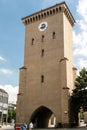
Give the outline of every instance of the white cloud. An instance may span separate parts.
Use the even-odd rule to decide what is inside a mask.
[[[77,23],[76,24],[77,28],[76,29],[78,30],[74,30],[73,34],[74,42],[74,54],[75,58],[80,57],[80,59],[78,60],[74,60],[77,62],[74,64],[79,64],[79,68],[86,67],[87,65],[87,61],[84,59],[87,58],[87,0],[79,0],[78,3],[77,8],[77,12],[78,16],[79,16],[77,20],[76,19]]]
[[[0,88],[3,89],[8,93],[9,97],[9,102],[14,103],[16,103],[17,99],[18,90],[18,86],[15,86],[15,87],[11,85],[0,85]]]
[[[8,69],[1,68],[0,71],[1,73],[6,74],[12,74],[14,72]]]
[[[1,55],[0,57],[0,61],[6,61],[6,59],[4,59]]]
[[[82,58],[78,59],[78,66],[80,66],[81,70],[84,66],[85,67],[87,68],[87,60]]]
[[[82,56],[80,57],[84,56],[83,57],[87,56],[87,47],[82,46],[84,47],[80,48],[79,47],[74,50],[74,56]]]
[[[77,11],[80,16],[80,18],[81,16],[83,20],[87,22],[87,0],[79,0],[77,8]]]

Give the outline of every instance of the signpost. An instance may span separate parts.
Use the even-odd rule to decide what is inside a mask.
[[[26,124],[22,124],[21,126],[21,130],[26,130],[27,129],[27,125]]]

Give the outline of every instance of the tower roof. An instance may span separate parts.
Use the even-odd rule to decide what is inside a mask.
[[[45,9],[37,12],[28,16],[27,16],[23,18],[22,17],[22,21],[25,25],[30,24],[36,21],[38,21],[45,18],[55,14],[58,13],[62,12],[63,13],[65,14],[72,26],[74,25],[75,21],[74,16],[73,18],[72,14],[69,9],[66,3],[65,2],[61,2],[63,3],[60,3]]]

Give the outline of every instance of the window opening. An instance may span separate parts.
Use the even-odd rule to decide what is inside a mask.
[[[45,82],[44,81],[44,75],[41,75],[41,83]]]
[[[32,45],[36,44],[35,43],[35,41],[33,37],[32,39]]]
[[[42,49],[41,55],[43,58],[44,54],[44,49]]]
[[[53,32],[52,37],[54,40],[56,38],[56,34],[57,33]]]
[[[43,34],[42,37],[41,41],[44,42],[45,36]]]

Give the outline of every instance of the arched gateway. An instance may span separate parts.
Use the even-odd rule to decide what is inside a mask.
[[[44,128],[51,127],[52,125],[52,127],[56,125],[56,120],[53,112],[49,109],[46,107],[42,106],[38,108],[37,108],[33,113],[30,119],[30,122],[32,122],[35,129],[36,128]],[[51,122],[52,120],[52,124]]]
[[[65,127],[69,126],[70,122],[69,105],[68,100],[74,86],[75,73],[75,69],[73,67],[72,41],[72,28],[75,22],[75,21],[70,11],[65,2],[61,3],[46,9],[40,11],[24,18],[22,20],[26,28],[25,29],[25,37],[24,66],[20,68],[19,90],[18,98],[17,103],[17,109],[16,122],[19,123],[26,123],[29,125],[30,122],[33,122],[35,128],[42,128],[53,127],[56,125],[60,124],[64,127]]]

